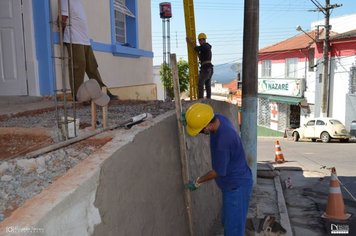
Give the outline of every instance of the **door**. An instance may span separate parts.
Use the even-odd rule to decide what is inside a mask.
[[[315,131],[315,137],[320,138],[322,132],[326,130],[327,130],[326,125],[326,123],[325,122],[321,120],[317,120],[316,122]]]
[[[0,3],[0,95],[28,95],[26,72],[24,39],[23,28],[22,5],[22,0],[1,0]]]
[[[315,120],[311,120],[307,122],[304,132],[304,136],[307,138],[314,138],[315,136]]]

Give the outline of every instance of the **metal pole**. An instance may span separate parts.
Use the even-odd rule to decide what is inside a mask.
[[[329,22],[330,14],[330,10],[329,6],[330,4],[330,0],[326,0],[325,15],[325,35],[323,49],[323,87],[322,92],[323,90],[322,97],[322,107],[321,105],[322,111],[322,117],[327,117],[329,114],[328,104],[329,102],[329,95],[328,97],[329,91],[328,93],[329,87],[329,40],[330,26]]]
[[[170,20],[168,17],[167,22],[167,60],[169,68],[171,68],[170,58],[171,48],[170,30]]]
[[[63,39],[64,35],[62,21],[62,15],[61,8],[62,8],[60,0],[58,0],[58,5],[59,29],[59,35],[60,43],[59,41],[60,49],[60,59],[61,63],[62,83],[62,91],[64,95],[63,98],[64,107],[63,105],[64,120],[63,123],[65,128],[64,137],[67,141],[68,137],[68,120],[67,109],[66,102],[67,104],[66,91],[66,85],[65,76],[66,72],[65,71],[64,52],[64,46]],[[69,5],[69,0],[67,2]]]
[[[162,35],[163,39],[163,64],[166,64],[167,60],[166,62],[166,30],[165,19],[162,19],[162,31],[163,35],[162,33],[163,37]]]
[[[244,17],[243,51],[242,90],[242,125],[241,132],[242,142],[245,150],[248,163],[252,170],[254,182],[255,184],[257,179],[257,93],[258,71],[258,53],[259,31],[259,0],[245,0]]]

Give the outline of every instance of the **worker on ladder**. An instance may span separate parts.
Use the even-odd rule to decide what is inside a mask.
[[[192,39],[187,37],[187,43],[193,47],[198,54],[199,59],[200,63],[200,68],[198,86],[198,99],[204,98],[204,87],[205,85],[207,99],[211,99],[211,78],[213,74],[213,64],[211,63],[212,57],[212,52],[211,50],[212,46],[206,41],[207,37],[205,33],[201,33],[198,35],[198,39],[200,46],[195,45],[195,44]]]
[[[82,1],[83,0],[61,0],[61,22],[64,35],[64,44],[67,49],[69,57],[73,61],[69,63],[69,72],[70,84],[73,100],[76,100],[76,97],[79,87],[83,84],[85,73],[88,75],[89,79],[95,79],[101,87],[108,87],[104,83],[99,72],[97,61],[94,54],[89,37],[87,19]],[[119,99],[117,95],[114,95],[107,89],[107,93],[111,100]],[[73,74],[72,71],[72,66],[73,68]]]

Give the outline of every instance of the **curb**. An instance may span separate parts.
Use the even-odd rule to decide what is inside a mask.
[[[285,235],[289,236],[293,236],[293,234],[290,222],[285,200],[281,183],[281,179],[280,179],[279,175],[278,175],[274,177],[274,181],[275,187],[277,194],[277,199],[278,203],[277,203],[279,211],[280,219],[280,224],[284,227],[287,232]]]

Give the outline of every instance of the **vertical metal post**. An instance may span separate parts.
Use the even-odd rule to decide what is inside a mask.
[[[163,45],[163,64],[166,64],[167,63],[166,56],[166,28],[165,19],[162,19],[162,29]]]
[[[170,30],[170,20],[169,18],[165,20],[167,20],[167,58],[168,66],[171,68],[170,58],[171,48]]]
[[[64,120],[62,121],[63,123],[65,128],[64,137],[67,141],[68,137],[68,118],[67,109],[66,102],[67,104],[66,89],[66,82],[65,78],[66,72],[65,73],[64,45],[63,40],[64,34],[63,36],[64,31],[63,30],[62,19],[62,15],[61,8],[62,8],[61,4],[61,0],[58,0],[58,17],[59,25],[58,23],[59,31],[59,37],[60,43],[59,41],[60,51],[61,70],[62,76],[62,91],[64,96],[63,97],[63,104],[64,102],[63,110],[64,116],[63,114]]]
[[[245,0],[244,17],[243,51],[242,90],[242,123],[241,132],[242,142],[245,150],[248,163],[252,170],[253,174],[254,183],[256,183],[257,177],[257,91],[258,69],[258,53],[259,31],[259,0]]]

